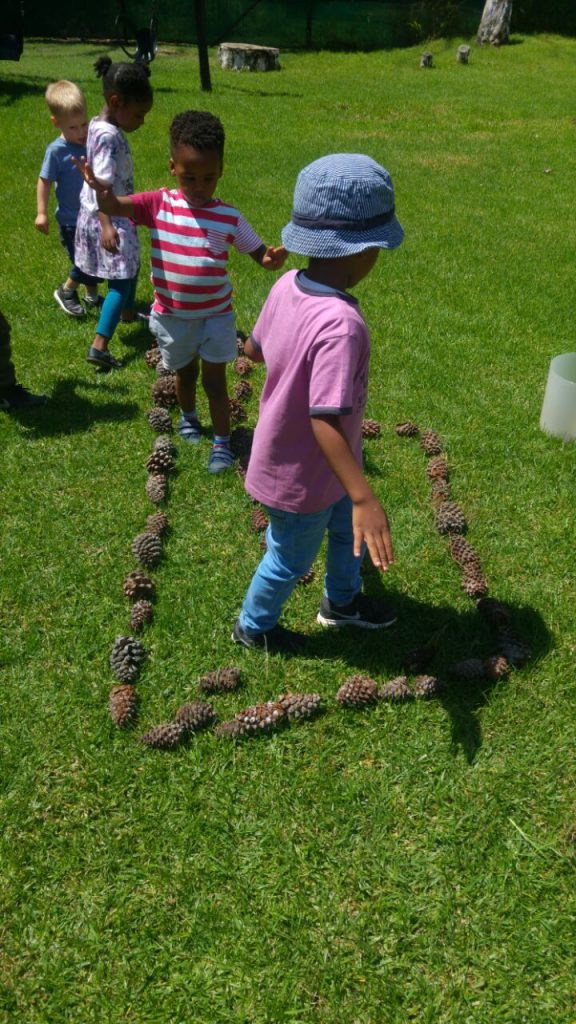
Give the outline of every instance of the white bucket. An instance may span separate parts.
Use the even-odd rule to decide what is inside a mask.
[[[540,426],[542,430],[562,439],[567,442],[576,440],[576,353],[567,353],[556,356],[551,360],[545,394],[541,413]]]

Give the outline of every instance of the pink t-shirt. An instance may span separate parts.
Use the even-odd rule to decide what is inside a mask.
[[[227,272],[229,247],[233,245],[242,253],[254,252],[263,243],[239,211],[218,199],[213,199],[201,207],[191,207],[179,189],[171,190],[163,188],[157,191],[131,195],[135,223],[150,228],[151,248],[151,276],[154,289],[153,310],[158,313],[188,318],[201,318],[231,312],[232,287]]]
[[[317,292],[307,288],[302,272],[290,271],[282,276],[272,288],[252,333],[252,342],[262,350],[267,372],[246,480],[246,488],[252,497],[273,508],[302,513],[318,512],[339,500],[345,491],[328,464],[312,433],[311,417],[322,414],[339,416],[346,436],[359,464],[362,460],[361,427],[366,398],[370,350],[368,330],[354,298],[337,291]]]

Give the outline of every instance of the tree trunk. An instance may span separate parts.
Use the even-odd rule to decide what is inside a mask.
[[[512,13],[512,0],[486,0],[477,36],[477,42],[481,45],[487,43],[497,46],[507,43],[509,39],[511,17]]]

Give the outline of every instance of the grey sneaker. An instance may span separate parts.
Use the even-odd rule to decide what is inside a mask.
[[[76,290],[70,291],[61,286],[53,292],[54,297],[61,308],[69,315],[76,318],[81,318],[85,316],[85,310],[80,301]]]
[[[397,613],[395,609],[376,599],[369,597],[359,592],[348,605],[342,606],[331,602],[325,595],[322,599],[317,617],[317,621],[323,626],[331,628],[337,628],[345,626],[354,626],[366,629],[374,629],[387,628],[395,623],[397,619]]]
[[[85,293],[84,302],[86,308],[91,309],[100,309],[104,302],[103,296],[99,295],[93,298],[89,293]]]

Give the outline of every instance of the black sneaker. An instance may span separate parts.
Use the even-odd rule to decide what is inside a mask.
[[[16,384],[9,387],[0,389],[0,411],[9,412],[16,409],[37,407],[45,405],[48,401],[47,396],[34,394],[20,384]]]
[[[76,290],[68,291],[61,286],[54,291],[53,295],[60,307],[69,315],[76,318],[83,318],[85,315],[85,310],[80,301]]]
[[[374,629],[387,628],[395,623],[397,619],[397,611],[391,607],[378,600],[359,593],[348,605],[342,606],[334,604],[327,597],[323,597],[317,617],[317,621],[322,625],[329,628],[347,626],[354,626],[366,629]]]
[[[250,649],[264,650],[274,653],[296,654],[303,651],[306,643],[306,638],[302,635],[278,625],[267,631],[255,636],[249,635],[241,626],[238,619],[235,624],[231,639],[236,643]]]

